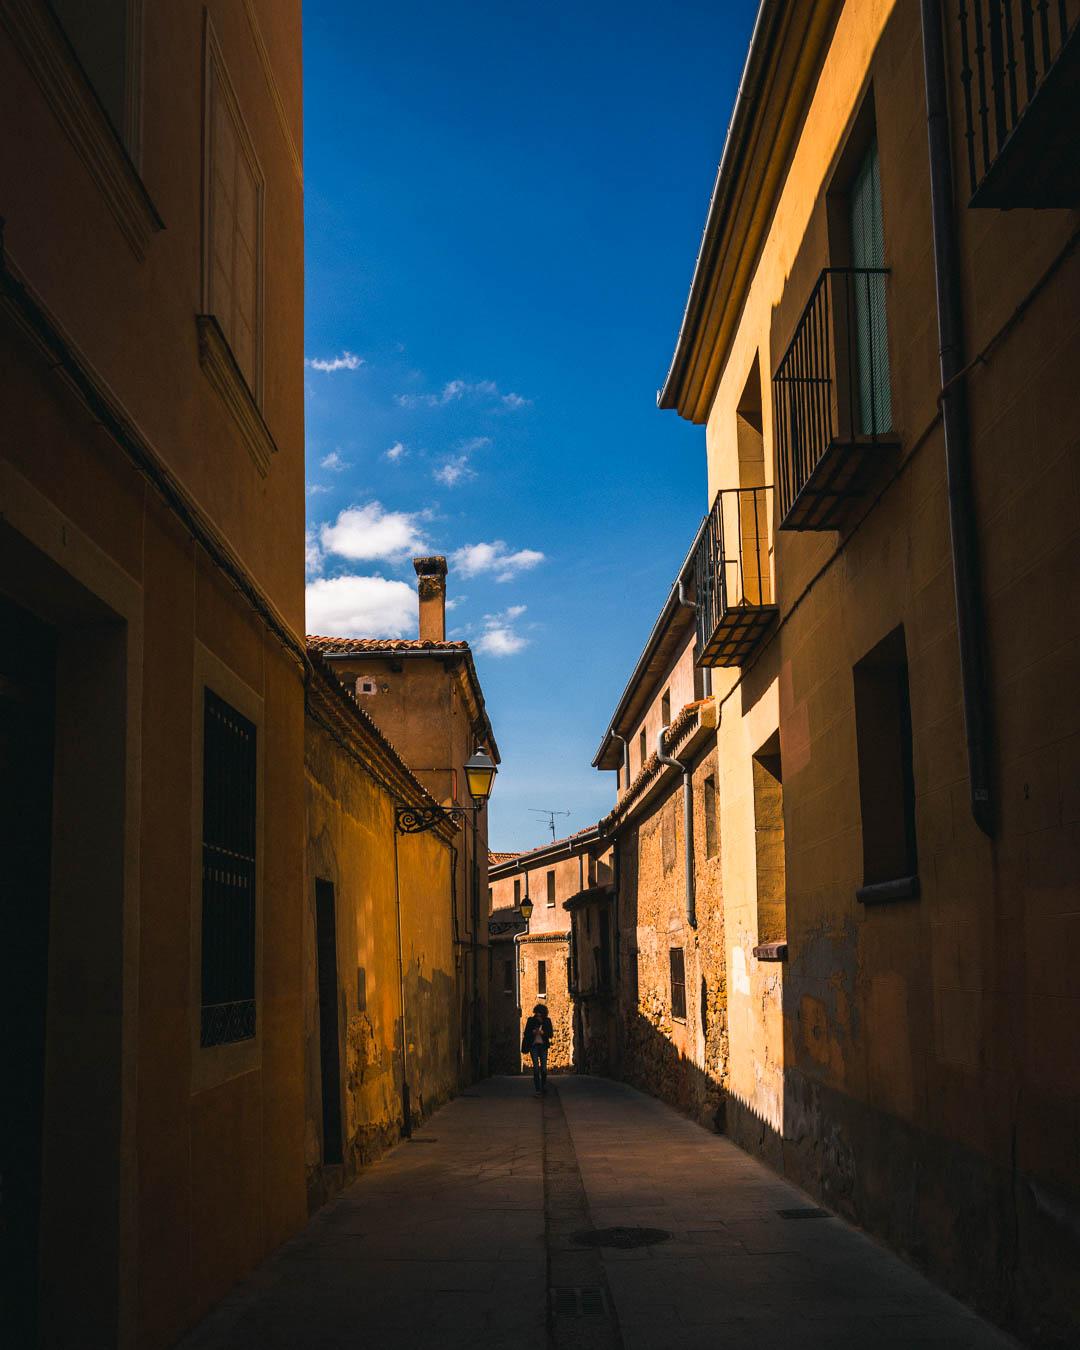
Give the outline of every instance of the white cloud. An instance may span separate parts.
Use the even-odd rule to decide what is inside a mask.
[[[515,631],[512,622],[525,613],[526,605],[515,605],[500,613],[486,615],[483,620],[484,628],[475,645],[476,652],[496,657],[503,657],[517,654],[528,645],[528,640]]]
[[[467,598],[465,595],[447,598],[445,601],[445,610],[449,612],[459,607]]]
[[[436,480],[448,487],[452,487],[465,480],[476,477],[476,472],[469,466],[469,458],[467,453],[450,457],[434,470],[433,475]]]
[[[314,530],[307,530],[305,537],[305,570],[308,577],[316,576],[321,572],[323,564],[323,554]]]
[[[344,509],[333,523],[325,523],[320,527],[319,540],[324,551],[354,560],[396,559],[427,551],[427,543],[420,525],[424,513],[389,512],[379,502],[369,502],[363,506]]]
[[[401,407],[426,406],[436,408],[465,399],[495,401],[514,411],[529,405],[532,401],[514,392],[502,394],[494,380],[484,380],[471,382],[460,379],[454,379],[446,383],[439,392],[423,394],[398,394],[395,399]]]
[[[336,472],[341,472],[350,467],[350,463],[344,460],[340,454],[339,450],[335,449],[323,458],[320,462],[320,467]]]
[[[466,439],[461,442],[458,447],[463,454],[471,454],[492,444],[492,437],[484,436],[475,436]]]
[[[313,496],[330,492],[331,490],[329,486],[316,483],[306,483],[306,495]]]
[[[465,578],[487,573],[494,573],[496,582],[508,582],[519,572],[532,569],[545,560],[545,555],[538,550],[524,549],[511,552],[504,541],[498,540],[489,543],[480,543],[463,546],[452,555],[451,563]]]
[[[343,576],[317,579],[308,583],[306,590],[306,628],[309,633],[330,636],[361,636],[400,637],[414,631],[417,611],[415,590],[405,582],[375,576]]]
[[[354,371],[364,364],[364,359],[346,350],[338,356],[331,358],[305,358],[304,363],[306,367],[325,373],[333,373],[343,370]]]
[[[393,463],[400,462],[403,458],[407,456],[408,452],[405,446],[402,442],[398,441],[383,453],[383,458]]]

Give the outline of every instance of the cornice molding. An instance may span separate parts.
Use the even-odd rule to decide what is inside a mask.
[[[283,98],[275,75],[267,46],[254,7],[253,0],[243,0],[244,8],[260,63],[297,180],[303,187],[303,166],[302,157],[293,136]]]
[[[231,415],[260,474],[265,477],[278,447],[262,416],[214,315],[196,315],[199,344],[200,364]]]
[[[151,237],[165,227],[139,174],[97,98],[68,41],[44,0],[0,0],[0,19],[78,155],[97,184],[106,203],[137,259],[144,260]]]

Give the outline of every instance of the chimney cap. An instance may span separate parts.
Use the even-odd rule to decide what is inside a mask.
[[[447,572],[447,562],[445,556],[439,555],[415,557],[413,561],[414,569],[418,577],[425,576],[445,576]]]

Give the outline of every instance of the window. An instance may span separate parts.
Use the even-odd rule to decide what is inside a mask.
[[[762,945],[783,941],[786,937],[786,878],[782,774],[779,733],[775,732],[754,756],[752,764],[754,804],[758,937],[758,943]]]
[[[521,900],[521,882],[520,878],[515,878],[513,884],[514,906],[519,907]]]
[[[504,994],[509,995],[513,995],[514,991],[513,968],[513,963],[512,959],[503,959],[503,984]]]
[[[539,960],[537,963],[537,996],[544,997],[547,993],[546,978],[547,972],[546,968],[547,964],[546,960]]]
[[[639,770],[643,768],[647,757],[647,743],[646,734],[644,728],[639,734],[639,739],[638,743],[639,749]]]
[[[205,200],[203,310],[216,323],[252,399],[262,403],[262,291],[263,177],[213,30],[207,26],[205,165]]]
[[[596,948],[594,954],[596,965],[597,987],[604,992],[610,988],[611,981],[610,974],[610,917],[606,908],[600,911],[599,918],[599,944]]]
[[[884,639],[853,668],[865,886],[916,878],[917,855],[911,719],[904,629],[900,626]]]
[[[207,688],[204,706],[202,955],[201,1043],[204,1047],[251,1039],[256,1031],[255,972],[256,727]]]
[[[371,696],[377,694],[377,683],[373,678],[367,677],[360,677],[356,680],[355,687],[355,691],[358,696]]]
[[[686,1000],[684,952],[682,948],[673,947],[669,951],[671,997],[671,1010],[673,1019],[684,1023],[686,1019]]]
[[[671,720],[671,702],[670,689],[665,689],[662,695],[661,702],[661,719],[664,727],[670,726]]]
[[[703,786],[703,804],[705,835],[705,851],[708,858],[716,857],[718,850],[718,828],[716,790],[716,780],[714,775],[710,775],[705,778]]]
[[[554,870],[549,870],[546,875],[546,899],[547,907],[551,908],[555,907],[556,901],[556,878]]]

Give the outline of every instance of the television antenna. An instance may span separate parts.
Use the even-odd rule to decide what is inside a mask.
[[[571,815],[570,811],[558,811],[536,808],[529,808],[532,813],[537,814],[546,818],[548,827],[551,832],[552,840],[556,840],[556,827],[555,823],[556,817],[564,816],[568,817]]]

